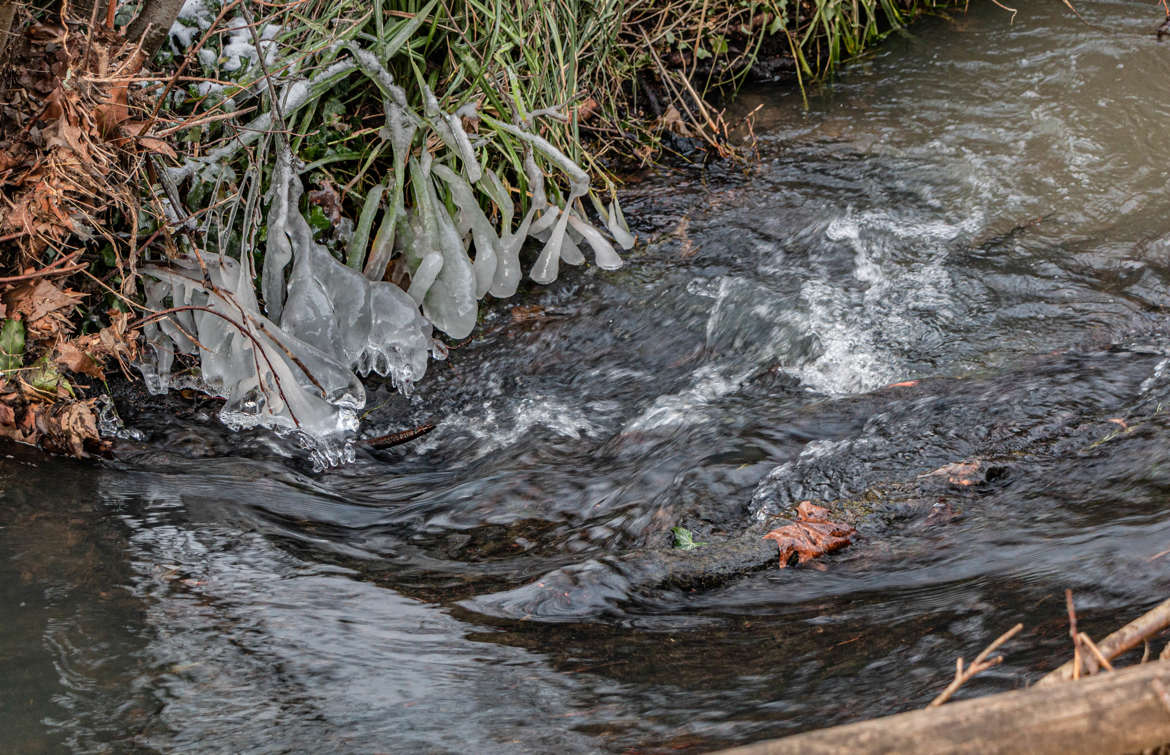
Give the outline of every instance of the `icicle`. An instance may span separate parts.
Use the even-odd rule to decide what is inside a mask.
[[[408,294],[417,304],[421,305],[427,293],[430,289],[438,275],[443,265],[443,256],[437,252],[432,252],[425,256],[412,276]]]
[[[508,298],[514,295],[519,285],[521,274],[519,259],[519,253],[529,233],[530,226],[536,210],[535,206],[530,208],[515,232],[506,233],[502,239],[496,273],[490,292],[494,296],[500,298]]]
[[[481,299],[488,291],[493,283],[498,261],[498,251],[500,240],[490,222],[481,210],[471,187],[466,180],[443,165],[437,164],[432,167],[433,173],[443,179],[451,190],[452,200],[459,210],[460,218],[459,230],[463,232],[470,231],[475,244],[476,254],[473,264],[476,280],[476,296]]]
[[[484,115],[483,118],[490,124],[528,143],[537,150],[541,152],[568,176],[570,181],[570,194],[576,197],[582,196],[588,191],[589,181],[587,174],[573,161],[541,136],[521,129],[515,126]]]
[[[572,224],[574,218],[571,216],[569,220],[570,224],[564,238],[561,251],[561,260],[567,264],[577,266],[585,263],[585,258],[580,249],[577,242],[579,236],[575,231]]]
[[[429,155],[424,154],[422,160],[411,159],[411,178],[417,206],[422,220],[422,228],[411,247],[418,247],[439,252],[442,256],[443,263],[423,300],[423,312],[429,321],[453,338],[460,339],[470,334],[477,318],[476,281],[474,271],[461,238],[445,208],[437,198],[431,177]],[[419,257],[425,252],[413,251],[418,266],[423,260]]]
[[[609,205],[608,217],[606,218],[607,228],[612,236],[621,248],[625,250],[629,250],[633,247],[635,240],[633,236],[629,231],[618,202],[614,200]]]
[[[606,270],[615,270],[622,266],[623,262],[611,244],[591,225],[581,220],[574,214],[569,219],[569,224],[591,247],[595,256],[595,263],[599,267]]]
[[[501,212],[500,240],[497,250],[497,266],[489,292],[497,298],[508,298],[516,292],[521,276],[519,252],[528,234],[536,208],[529,209],[515,233],[511,228],[515,207],[504,184],[492,170],[486,170],[480,186]]]
[[[554,226],[560,214],[560,210],[555,207],[548,207],[540,216],[534,220],[529,229],[529,235],[539,237]]]
[[[280,150],[277,155],[270,192],[269,229],[266,243],[262,283],[262,290],[267,314],[274,320],[279,320],[282,312],[285,293],[285,268],[292,260],[292,246],[289,238],[279,230],[287,227],[294,215],[299,217],[299,209],[295,202],[290,203],[288,193],[293,183],[292,170],[292,154],[287,150]]]
[[[380,184],[372,187],[365,199],[355,231],[349,242],[346,257],[346,264],[355,269],[362,269],[369,242],[369,237],[374,218],[385,190],[384,185]]]
[[[369,258],[363,271],[368,280],[379,281],[384,278],[386,269],[393,254],[398,224],[404,213],[402,202],[402,191],[401,180],[397,179],[395,189],[374,239]]]
[[[571,211],[567,207],[560,211],[560,215],[542,252],[529,274],[533,281],[544,284],[550,283],[556,279],[558,272],[558,266],[567,226]]]

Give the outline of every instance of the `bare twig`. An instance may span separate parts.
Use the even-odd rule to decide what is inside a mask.
[[[434,424],[428,423],[417,427],[396,433],[389,434],[371,438],[363,439],[359,442],[372,448],[377,449],[383,449],[402,444],[428,433],[435,428]]]
[[[962,657],[958,658],[956,662],[956,674],[954,680],[926,707],[937,707],[948,701],[960,687],[974,676],[1002,662],[1002,655],[988,660],[989,655],[1013,637],[1023,629],[1023,624],[1018,623],[994,641],[977,656],[968,668],[964,670]]]
[[[1096,644],[1091,639],[1088,635],[1082,632],[1079,636],[1080,643],[1084,646],[1087,647],[1097,662],[1101,664],[1106,670],[1110,671],[1114,670],[1108,659],[1105,658]]]
[[[1003,4],[997,0],[990,0],[993,4],[1002,9],[1011,13],[1009,20],[1009,25],[1013,22],[1015,17],[1018,12],[1018,9],[1009,7]]]
[[[1077,619],[1071,589],[1066,589],[1066,602],[1069,624],[1069,634],[1073,641],[1074,649],[1072,679],[1079,679],[1084,660],[1081,650],[1080,636],[1077,630]]]

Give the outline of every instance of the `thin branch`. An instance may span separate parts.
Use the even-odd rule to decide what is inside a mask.
[[[962,657],[956,659],[956,672],[954,680],[926,707],[937,707],[948,701],[960,687],[976,675],[1002,662],[1002,656],[998,656],[989,660],[986,658],[993,652],[1023,629],[1023,624],[1018,623],[994,641],[978,655],[968,668],[964,670]]]

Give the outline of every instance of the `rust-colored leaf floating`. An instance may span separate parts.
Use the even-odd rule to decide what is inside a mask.
[[[796,522],[774,529],[765,535],[763,539],[774,540],[779,548],[779,568],[786,568],[793,555],[797,556],[798,564],[802,564],[814,558],[843,548],[851,543],[851,538],[857,531],[847,524],[830,521],[828,509],[814,505],[809,501],[803,501],[798,505]]]

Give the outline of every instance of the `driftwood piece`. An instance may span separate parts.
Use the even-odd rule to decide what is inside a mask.
[[[1159,632],[1170,626],[1170,598],[1110,635],[1097,644],[1097,648],[1104,657],[1110,661],[1125,652],[1137,646]],[[1045,686],[1072,679],[1076,667],[1073,661],[1069,661],[1041,679],[1036,686]]]
[[[1059,685],[1009,692],[773,740],[724,751],[721,755],[812,755],[834,753],[897,753],[904,755],[923,753],[1124,753],[1170,744],[1170,662],[1158,661]]]

